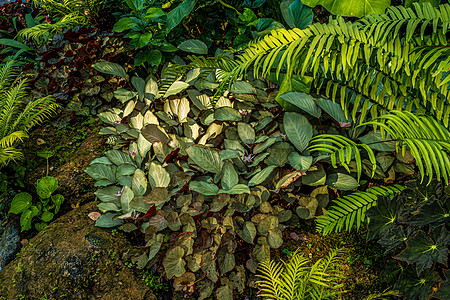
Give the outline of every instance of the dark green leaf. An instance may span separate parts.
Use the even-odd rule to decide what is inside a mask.
[[[18,214],[23,212],[28,209],[29,209],[32,203],[32,197],[29,193],[23,192],[16,195],[15,196],[12,201],[11,204],[9,212],[10,213]]]
[[[302,153],[307,147],[313,135],[313,129],[307,118],[298,113],[292,112],[286,112],[283,119],[283,123],[285,132],[290,142]]]
[[[442,264],[446,264],[448,257],[448,246],[450,243],[450,235],[443,225],[442,225],[432,230],[428,235],[421,230],[412,238],[407,241],[407,248],[400,253],[396,258],[405,261],[409,264],[416,264],[416,268],[418,275],[426,268],[429,268],[434,261]]]

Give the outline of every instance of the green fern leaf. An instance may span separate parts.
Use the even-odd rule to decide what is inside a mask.
[[[396,195],[406,188],[400,185],[394,185],[392,186],[385,186],[373,187],[365,192],[355,192],[349,195],[338,198],[333,201],[333,205],[327,210],[325,214],[316,218],[316,230],[322,234],[326,235],[332,232],[340,232],[345,229],[348,232],[355,228],[359,230],[362,224],[367,222],[367,218],[364,213],[368,209],[376,204],[378,196],[385,196]]]

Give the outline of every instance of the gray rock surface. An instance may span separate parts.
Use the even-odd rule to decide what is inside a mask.
[[[0,271],[12,260],[14,259],[19,250],[21,245],[20,242],[20,235],[19,237],[20,230],[20,226],[18,218],[11,218],[8,222],[5,227],[2,235],[0,239]]]

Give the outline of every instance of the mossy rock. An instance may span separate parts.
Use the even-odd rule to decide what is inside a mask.
[[[31,239],[27,245],[23,247],[19,255],[0,272],[0,299],[110,299],[118,300],[122,299],[151,300],[156,299],[149,287],[145,285],[143,279],[136,277],[132,270],[125,266],[124,262],[129,262],[133,247],[120,232],[115,233],[111,230],[94,227],[94,221],[89,218],[88,214],[96,210],[95,202],[91,202],[70,212],[51,223],[49,227]]]

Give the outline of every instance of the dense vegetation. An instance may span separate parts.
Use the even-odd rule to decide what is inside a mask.
[[[450,202],[450,130],[450,4],[446,1],[368,1],[286,0],[225,1],[197,0],[178,1],[136,0],[117,1],[99,0],[36,0],[30,5],[18,1],[0,6],[4,16],[0,20],[0,140],[1,192],[0,213],[20,214],[21,229],[43,231],[65,204],[56,179],[48,175],[48,159],[56,154],[48,150],[37,154],[47,160],[47,175],[37,181],[35,199],[17,179],[17,163],[23,158],[21,144],[32,128],[47,119],[59,129],[78,116],[96,116],[103,124],[99,134],[107,137],[108,150],[84,170],[92,179],[101,216],[96,219],[96,226],[121,230],[140,245],[140,254],[132,259],[137,268],[148,270],[154,265],[177,293],[196,299],[240,299],[248,296],[249,285],[259,290],[259,296],[275,299],[338,299],[347,295],[343,265],[346,249],[336,248],[318,260],[294,251],[283,264],[273,257],[286,245],[290,229],[308,223],[322,236],[352,232],[378,242],[385,250],[383,258],[388,276],[381,276],[365,299],[450,299],[448,269]]]

